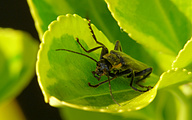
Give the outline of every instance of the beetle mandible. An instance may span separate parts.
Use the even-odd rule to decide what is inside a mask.
[[[109,52],[106,46],[102,43],[97,40],[90,23],[90,19],[88,24],[89,26],[90,31],[91,29],[92,36],[96,43],[101,46],[93,48],[89,50],[86,50],[79,41],[79,40],[77,37],[76,40],[77,42],[80,46],[85,52],[89,53],[101,48],[101,53],[99,61],[98,61],[91,57],[85,54],[70,50],[66,49],[56,49],[56,51],[60,51],[61,50],[71,52],[77,54],[82,55],[91,59],[96,62],[96,67],[95,71],[92,71],[93,76],[99,81],[103,75],[107,76],[108,79],[99,83],[95,85],[93,85],[90,83],[88,83],[89,86],[95,88],[103,84],[108,82],[109,84],[109,89],[112,99],[116,104],[120,106],[120,104],[114,99],[111,88],[111,81],[118,77],[131,78],[130,85],[132,88],[133,89],[140,92],[144,92],[148,91],[154,87],[148,86],[144,86],[138,83],[141,81],[145,79],[152,73],[152,68],[150,67],[146,67],[148,66],[141,62],[140,62],[129,56],[123,52],[122,53],[122,48],[120,42],[121,41],[116,41],[116,43],[114,49]],[[140,87],[146,89],[144,90],[140,90],[133,86],[134,79],[136,79],[137,77],[137,81],[135,83]]]

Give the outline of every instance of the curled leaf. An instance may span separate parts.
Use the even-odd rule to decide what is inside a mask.
[[[130,82],[130,79],[121,78],[121,77],[111,81],[112,90],[115,98],[122,106],[120,108],[111,98],[109,91],[109,84],[103,84],[97,88],[93,88],[88,86],[88,81],[92,84],[97,84],[98,82],[91,72],[95,70],[96,66],[96,62],[84,56],[65,51],[57,51],[57,49],[66,49],[81,53],[86,54],[76,41],[77,37],[86,50],[99,46],[94,40],[91,33],[89,28],[88,21],[84,19],[77,15],[68,14],[65,16],[59,16],[56,21],[53,21],[49,26],[49,30],[45,32],[40,48],[38,55],[37,68],[38,81],[45,97],[45,101],[50,103],[53,106],[68,106],[86,110],[92,110],[104,112],[119,112],[135,110],[140,109],[144,107],[150,103],[154,98],[156,94],[157,85],[151,90],[147,92],[143,93],[134,90],[129,86]],[[102,32],[97,29],[92,23],[91,26],[96,36],[97,40],[103,43],[110,50],[114,49],[114,45],[111,43],[109,41]],[[98,60],[99,60],[101,50],[97,50],[86,55]],[[146,83],[154,86],[154,85],[158,79],[155,75],[151,75],[151,77],[146,80]],[[106,80],[108,78],[104,76],[100,81]]]
[[[191,37],[191,28],[192,26],[190,22],[186,16],[181,12],[178,9],[171,1],[156,1],[152,0],[144,1],[136,0],[132,1],[122,0],[105,0],[108,5],[108,7],[116,21],[118,22],[119,26],[123,28],[123,30],[129,34],[129,36],[138,42],[147,47],[157,51],[172,55],[176,55],[176,54],[190,37]]]
[[[186,69],[173,68],[172,70],[168,70],[168,71],[163,73],[160,78],[160,84],[159,89],[166,87],[176,86],[180,86],[181,84],[185,84],[191,81],[192,77],[192,76],[191,72],[186,70]]]
[[[192,50],[192,37],[185,45],[183,49],[181,50],[180,51],[172,65],[173,68],[178,68],[176,67],[181,68],[189,68],[188,70],[192,71],[192,66],[191,68],[192,62],[192,54],[191,56]]]

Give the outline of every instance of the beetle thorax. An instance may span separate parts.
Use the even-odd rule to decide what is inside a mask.
[[[111,54],[107,54],[103,56],[112,66],[116,66],[116,65],[120,64],[120,60],[118,56],[117,58],[117,55],[113,54],[109,53]]]

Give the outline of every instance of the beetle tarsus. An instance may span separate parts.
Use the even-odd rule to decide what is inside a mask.
[[[93,85],[92,86],[90,82],[88,82],[88,85],[91,87],[98,88],[96,87],[101,86],[99,84]]]
[[[99,77],[95,75],[97,73],[94,71],[92,71],[93,76],[99,81],[101,78],[101,76],[99,76]]]

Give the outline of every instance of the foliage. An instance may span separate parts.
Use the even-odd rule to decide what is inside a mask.
[[[16,113],[20,113],[18,108],[16,105],[16,103],[12,104],[8,103],[10,102],[18,95],[22,92],[24,88],[28,85],[35,73],[35,66],[36,56],[38,48],[38,43],[27,33],[22,31],[10,29],[11,28],[0,28],[0,79],[1,77],[0,84],[0,107],[1,119],[24,119],[22,115],[13,113],[14,110],[19,111]],[[8,115],[9,112],[9,117]],[[5,117],[7,118],[2,118]]]
[[[0,74],[1,78],[0,85],[0,104],[8,100],[11,100],[16,96],[28,85],[29,81],[34,74],[35,67],[34,67],[36,59],[36,56],[38,48],[38,44],[31,36],[24,32],[7,28],[0,28],[0,57],[1,55],[0,64]]]
[[[122,119],[126,118],[137,119],[191,119],[190,113],[192,106],[190,103],[192,96],[191,92],[192,64],[192,58],[190,54],[192,51],[192,17],[191,19],[192,8],[189,0],[181,1],[176,0],[160,1],[148,0],[144,2],[139,0],[125,1],[127,0],[96,0],[83,0],[79,1],[73,0],[59,0],[55,1],[51,0],[28,0],[31,12],[35,21],[39,36],[42,41],[38,54],[37,69],[38,81],[44,95],[46,102],[53,106],[68,106],[85,110],[89,110],[89,112],[66,108],[61,109],[61,115],[65,114],[70,119],[76,119],[73,113],[76,112],[84,119],[89,119],[85,116],[93,117],[94,115],[111,119]],[[89,49],[97,46],[91,35],[87,20],[82,18],[90,19],[92,23],[92,27],[98,40],[103,43],[111,50],[113,49],[115,40],[120,40],[125,53],[140,61],[145,63],[153,68],[153,74],[142,84],[153,85],[153,89],[144,93],[132,90],[129,85],[130,79],[119,78],[111,82],[112,90],[116,100],[121,102],[122,107],[117,106],[112,100],[109,94],[108,85],[103,85],[95,89],[88,86],[87,83],[90,82],[94,84],[99,82],[90,74],[95,68],[94,62],[82,56],[62,51],[55,51],[63,48],[83,53],[85,53],[80,47],[75,40],[78,37],[85,48]],[[0,90],[1,97],[0,102],[5,100],[14,98],[27,83],[26,79],[29,79],[36,57],[37,43],[28,43],[24,38],[29,36],[22,37],[21,33],[16,33],[16,36],[13,35],[7,40],[19,37],[19,44],[7,47],[10,42],[4,42],[5,36],[4,32],[1,36],[0,53],[2,57],[0,64],[0,71],[1,77],[7,81],[1,81],[2,90]],[[100,51],[96,51],[88,55],[98,60]],[[4,30],[11,34],[12,30]],[[30,60],[28,54],[32,56]],[[111,112],[109,113],[99,113],[101,112]],[[90,112],[91,111],[101,111],[99,112]]]

